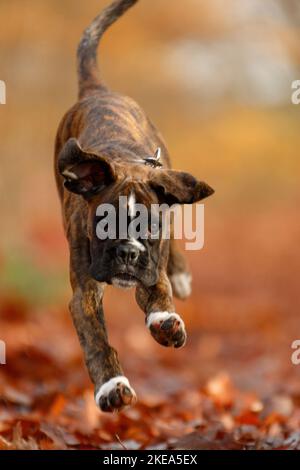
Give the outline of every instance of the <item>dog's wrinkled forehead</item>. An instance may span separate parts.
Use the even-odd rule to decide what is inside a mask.
[[[141,203],[144,206],[148,209],[151,209],[151,204],[158,204],[158,198],[154,190],[147,183],[137,179],[126,178],[122,181],[120,181],[111,186],[108,191],[102,193],[95,197],[95,201],[96,205],[108,203],[113,205],[117,208],[127,209],[128,215],[133,216]]]

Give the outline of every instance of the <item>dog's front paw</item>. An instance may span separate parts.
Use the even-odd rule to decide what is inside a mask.
[[[192,280],[192,279],[191,275],[187,272],[181,272],[171,275],[170,277],[173,293],[176,297],[182,300],[183,300],[190,296],[192,288],[191,286]]]
[[[162,345],[168,347],[172,346],[176,348],[179,348],[184,346],[186,342],[187,334],[186,336],[185,326],[183,321],[178,314],[174,313],[164,312],[157,312],[149,314],[146,320],[146,324],[155,340]]]
[[[130,385],[128,379],[123,376],[118,376],[111,379],[107,382],[103,384],[95,394],[95,400],[98,407],[104,412],[111,412],[120,410],[127,406],[130,406],[135,404],[137,400],[136,394]]]

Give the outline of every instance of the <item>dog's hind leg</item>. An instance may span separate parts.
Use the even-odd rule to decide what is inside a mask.
[[[72,243],[71,258],[71,281],[73,289],[73,298],[70,304],[70,309],[75,327],[84,353],[85,360],[90,377],[95,387],[95,400],[100,409],[108,412],[122,409],[125,406],[134,404],[136,400],[136,394],[129,384],[128,380],[123,374],[121,366],[118,359],[117,353],[109,344],[104,318],[103,306],[102,302],[104,290],[104,285],[97,282],[90,278],[88,271],[88,242],[85,248],[81,239],[78,244]]]
[[[136,290],[136,298],[137,302],[146,315],[146,324],[151,334],[158,343],[164,346],[178,348],[184,346],[186,339],[186,334],[184,322],[177,313],[175,313],[172,296],[172,289],[168,277],[164,271],[162,271],[159,280],[155,286],[147,287],[139,285]]]
[[[191,288],[192,278],[186,261],[184,256],[178,248],[176,243],[173,239],[170,242],[170,250],[167,269],[167,272],[171,283],[174,296],[178,298],[183,300],[190,296],[191,292]]]

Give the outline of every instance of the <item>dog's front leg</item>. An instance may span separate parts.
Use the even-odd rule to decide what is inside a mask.
[[[186,339],[186,334],[184,322],[177,313],[175,313],[172,296],[172,289],[167,275],[165,271],[162,271],[160,275],[159,280],[155,286],[147,287],[139,285],[136,290],[136,299],[139,305],[145,313],[146,317],[146,324],[155,340],[163,346],[179,348],[185,345]]]
[[[88,258],[81,247],[77,250],[71,250],[71,281],[73,289],[73,297],[70,304],[70,308],[73,320],[84,354],[85,360],[90,377],[95,387],[95,401],[102,411],[112,411],[119,410],[128,405],[134,404],[136,400],[136,394],[129,384],[128,379],[124,376],[118,359],[117,352],[110,346],[105,325],[104,315],[102,302],[104,290],[103,285],[98,283],[89,277],[86,260]]]

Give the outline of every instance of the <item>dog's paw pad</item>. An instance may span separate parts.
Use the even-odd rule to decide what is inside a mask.
[[[192,281],[192,279],[191,275],[187,272],[180,272],[182,273],[177,273],[170,276],[171,285],[172,285],[173,294],[178,298],[183,300],[190,296],[192,289],[191,285]]]
[[[178,314],[174,313],[164,312],[157,312],[149,314],[147,318],[147,326],[155,340],[162,345],[168,347],[172,346],[176,348],[179,348],[184,346],[186,342],[187,334],[186,336],[185,326],[183,321]]]
[[[100,409],[104,412],[111,412],[120,410],[127,406],[135,405],[137,398],[135,392],[130,385],[128,379],[123,376],[119,376],[111,379],[100,387],[95,396],[96,403]]]

